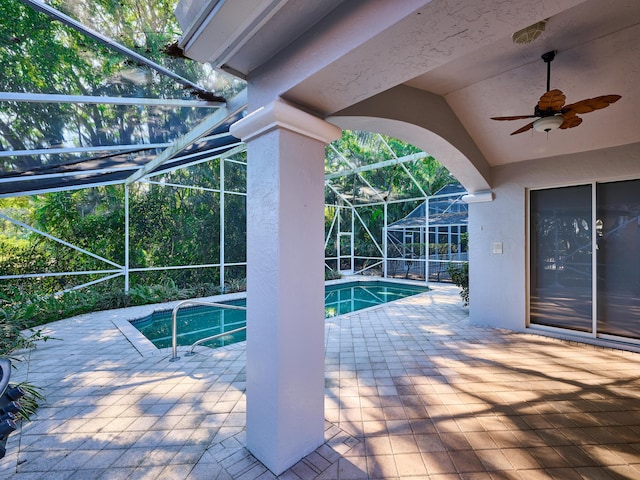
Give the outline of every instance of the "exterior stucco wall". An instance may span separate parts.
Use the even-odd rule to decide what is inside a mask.
[[[496,197],[493,202],[469,205],[470,251],[470,318],[474,323],[505,328],[518,331],[526,328],[527,322],[528,237],[527,230],[527,190],[535,189],[640,178],[640,143],[591,152],[520,163],[492,168],[493,191]],[[494,242],[502,242],[502,253],[493,253]],[[551,134],[560,135],[571,132],[560,131]]]
[[[525,197],[525,188],[516,182],[507,182],[494,189],[495,198],[493,202],[469,204],[470,303],[469,310],[472,321],[479,324],[497,326],[519,331],[525,327],[526,305],[526,296],[525,281],[526,276]],[[501,242],[502,253],[493,253],[494,242]]]

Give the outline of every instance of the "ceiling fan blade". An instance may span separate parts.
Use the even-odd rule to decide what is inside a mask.
[[[538,105],[539,110],[543,112],[549,110],[556,112],[561,110],[565,103],[566,97],[563,92],[557,89],[552,90],[548,91],[541,96]]]
[[[511,133],[511,135],[515,135],[529,130],[533,128],[535,121],[530,123]]]
[[[491,117],[492,120],[504,121],[507,120],[517,120],[521,119],[534,118],[539,117],[536,115],[519,115],[515,116],[511,116],[495,117]]]
[[[617,102],[622,97],[619,95],[604,95],[602,96],[582,100],[566,106],[564,110],[568,112],[573,112],[579,114],[589,113],[595,110],[601,109],[606,107],[613,103]]]
[[[559,129],[566,129],[575,127],[581,124],[583,120],[579,117],[573,111],[566,114],[563,114],[564,122],[560,125]]]

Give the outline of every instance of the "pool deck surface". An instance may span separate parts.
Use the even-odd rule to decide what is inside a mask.
[[[325,443],[279,477],[285,479],[525,479],[640,479],[640,354],[472,325],[455,287],[434,283],[432,291],[400,301],[326,321],[326,346]],[[26,380],[43,387],[46,399],[31,423],[25,423],[9,437],[6,457],[0,460],[0,479],[102,479],[276,479],[245,447],[245,343],[236,344],[213,351],[201,346],[196,356],[186,358],[182,347],[178,362],[169,362],[170,352],[137,347],[116,326],[131,309],[84,315],[46,325],[46,333],[56,338],[27,353],[12,375],[12,382]]]

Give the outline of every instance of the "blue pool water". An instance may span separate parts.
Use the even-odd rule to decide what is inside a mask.
[[[396,300],[427,291],[426,286],[400,284],[388,282],[374,281],[370,282],[349,282],[325,287],[325,319]],[[190,346],[197,340],[246,326],[246,312],[242,310],[233,310],[214,307],[193,306],[180,309],[177,318],[178,345]],[[130,321],[134,326],[158,348],[171,347],[171,324],[172,310],[158,311],[147,317]],[[245,330],[202,344],[211,347],[217,347],[246,340]],[[247,302],[243,299],[223,303],[244,306]]]

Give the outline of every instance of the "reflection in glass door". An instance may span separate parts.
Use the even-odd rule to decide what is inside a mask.
[[[639,223],[640,209],[640,180],[633,181],[597,184],[597,219],[596,223],[597,241],[597,310],[598,314],[597,323],[599,333],[635,338],[640,338],[640,227]]]
[[[531,217],[530,323],[558,327],[587,332],[592,332],[592,286],[591,185],[584,185],[548,190],[532,191],[530,197]]]
[[[531,252],[530,275],[530,323],[592,333],[620,337],[640,340],[640,180],[604,183],[590,185],[532,191],[530,197]],[[595,217],[591,206],[595,204]]]

